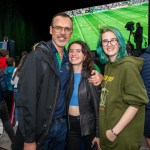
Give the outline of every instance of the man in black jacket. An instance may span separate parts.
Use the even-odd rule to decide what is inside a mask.
[[[71,37],[73,29],[73,25],[72,18],[64,12],[61,12],[53,17],[52,22],[50,26],[50,33],[52,36],[52,40],[45,42],[41,42],[35,46],[35,49],[30,53],[28,55],[21,70],[21,74],[19,80],[18,86],[19,90],[19,94],[17,104],[19,115],[19,124],[16,135],[17,134],[13,150],[63,150],[65,146],[66,138],[67,127],[66,118],[66,101],[65,95],[66,85],[69,81],[70,73],[70,66],[67,52],[65,49],[65,45],[67,44]],[[96,85],[99,85],[103,78],[99,73],[93,70],[92,75],[94,72],[93,78],[90,78],[90,82],[92,82]]]
[[[136,44],[136,49],[139,50],[140,54],[142,50],[143,34],[143,28],[138,21],[136,24],[136,30],[137,31],[133,32],[134,37],[134,41]]]

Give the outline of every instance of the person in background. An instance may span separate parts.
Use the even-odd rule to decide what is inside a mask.
[[[7,65],[6,61],[9,56],[8,51],[4,49],[1,49],[0,52],[0,68],[3,72],[4,70],[7,66]]]
[[[11,85],[11,81],[14,69],[15,69],[15,62],[14,58],[10,57],[9,58],[8,57],[6,61],[7,65],[7,66],[4,71],[5,77],[6,75],[7,84],[9,95],[8,99],[6,101],[6,105],[7,103],[8,110],[11,120],[12,124],[14,119],[13,113],[14,115],[13,111],[14,113],[14,101],[13,92],[14,88],[12,84]]]
[[[140,54],[142,52],[142,48],[143,36],[143,28],[140,23],[141,22],[137,22],[136,25],[136,30],[137,31],[133,32],[134,37],[134,41],[136,45],[136,50],[139,50]]]
[[[49,31],[52,36],[52,40],[45,42],[39,42],[35,47],[28,55],[21,70],[21,75],[18,83],[19,93],[17,101],[19,126],[18,126],[14,145],[13,150],[63,150],[65,146],[66,142],[67,123],[66,110],[66,104],[65,97],[66,85],[69,81],[70,73],[70,64],[68,58],[68,54],[65,49],[65,45],[67,44],[71,37],[73,30],[73,24],[72,19],[67,13],[61,12],[53,16]],[[88,79],[96,85],[100,84],[103,78],[96,70],[92,71],[93,76]]]
[[[143,80],[140,73],[141,72],[144,60],[141,58],[130,56],[127,55],[126,44],[124,39],[121,33],[118,29],[114,27],[108,26],[100,30],[99,41],[97,47],[97,52],[99,56],[99,62],[106,64],[104,74],[104,79],[101,85],[101,95],[99,109],[100,139],[100,143],[102,150],[136,150],[140,149],[142,141],[143,135],[144,124],[145,106],[148,102],[147,92],[146,91]]]
[[[141,74],[144,81],[145,87],[146,87],[149,100],[148,104],[146,105],[145,114],[145,123],[144,130],[144,134],[147,144],[150,150],[150,45],[146,50],[146,51],[139,57],[144,58],[144,63]]]
[[[129,41],[131,40],[128,40],[126,46],[126,48],[128,55],[132,55],[132,51],[134,50],[134,45]]]
[[[130,55],[132,55],[132,52],[131,47],[129,43],[129,40],[126,45],[127,54]]]
[[[0,68],[0,119],[1,119],[5,130],[9,137],[11,141],[11,146],[13,145],[15,137],[15,132],[11,123],[7,107],[5,101],[8,97],[8,90],[7,85],[6,78],[4,74]]]
[[[99,116],[98,118],[99,110],[99,93],[100,89],[97,87],[88,82],[88,79],[90,75],[91,77],[91,72],[94,68],[94,61],[91,55],[90,50],[86,43],[82,41],[75,41],[71,43],[68,45],[69,60],[72,66],[73,70],[71,74],[71,80],[69,83],[66,91],[67,95],[68,107],[69,121],[69,127],[67,137],[67,149],[70,150],[80,150],[82,146],[82,144],[84,144],[85,150],[91,150],[91,146],[95,143],[99,146],[97,147],[100,148],[99,139],[99,127],[98,122]]]
[[[21,54],[22,58],[21,58],[19,63],[17,67],[14,69],[11,81],[11,83],[13,86],[14,91],[13,89],[14,95],[15,109],[15,126],[18,126],[18,110],[16,106],[16,104],[18,96],[18,85],[17,87],[18,83],[20,74],[21,68],[23,65],[25,59],[28,53],[26,52],[28,51],[23,51]]]

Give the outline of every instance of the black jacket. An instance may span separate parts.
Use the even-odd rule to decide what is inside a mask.
[[[3,72],[0,70],[0,102],[4,101],[8,96],[8,90],[6,78]]]
[[[87,80],[88,76],[84,75],[82,75],[80,83],[79,82],[78,95],[79,105],[80,117],[81,135],[84,136],[94,133],[96,137],[99,137],[99,108],[100,92],[100,88],[93,85]],[[67,90],[66,89],[67,105],[68,107],[66,108],[69,108],[69,105],[71,97],[73,92],[74,86],[73,76],[73,72],[72,71],[71,76],[70,83],[68,83]],[[68,127],[69,125],[69,116],[68,118]]]
[[[137,28],[135,32],[134,38],[134,42],[142,42],[143,40],[143,26],[142,28],[141,26]]]
[[[53,55],[50,46],[50,42],[46,43],[45,42],[41,42],[37,45],[35,50],[29,53],[27,57],[21,70],[21,74],[19,80],[18,86],[19,90],[19,94],[17,102],[17,105],[19,113],[19,127],[24,138],[24,142],[30,143],[33,142],[37,142],[37,149],[43,149],[44,141],[48,133],[52,120],[52,119],[56,105],[58,100],[58,96],[60,95],[60,82],[59,78],[54,61]]]

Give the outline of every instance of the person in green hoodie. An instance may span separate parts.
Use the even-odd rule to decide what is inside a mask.
[[[97,47],[97,52],[99,56],[99,59],[101,63],[105,64],[104,79],[101,86],[102,86],[101,93],[99,108],[100,144],[102,150],[136,150],[140,149],[142,141],[144,125],[145,106],[148,102],[147,94],[140,72],[142,68],[144,60],[141,58],[130,56],[128,56],[126,49],[126,44],[124,39],[120,31],[114,27],[109,26],[103,28],[100,32],[99,39]]]

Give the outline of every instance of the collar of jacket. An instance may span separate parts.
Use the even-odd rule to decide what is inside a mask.
[[[47,62],[50,67],[51,67],[58,77],[59,77],[58,73],[56,69],[56,65],[55,64],[53,55],[52,50],[50,45],[51,41],[46,42],[42,41],[37,45],[36,49],[38,49],[38,48],[44,53],[46,57],[43,57],[42,59]]]

